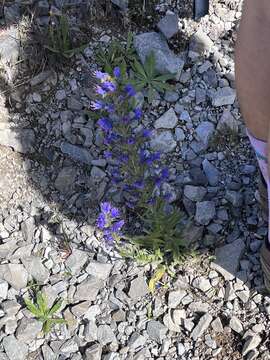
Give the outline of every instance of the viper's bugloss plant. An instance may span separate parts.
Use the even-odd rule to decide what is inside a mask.
[[[169,177],[169,169],[160,167],[160,160],[161,154],[158,152],[153,152],[148,149],[147,144],[151,136],[151,130],[140,125],[139,120],[143,117],[143,112],[141,108],[137,106],[136,95],[136,91],[132,84],[126,82],[126,74],[122,74],[121,68],[117,67],[113,69],[113,76],[100,71],[95,71],[95,76],[98,81],[96,88],[97,99],[91,103],[92,110],[98,111],[100,115],[97,124],[104,134],[104,157],[112,163],[111,170],[111,178],[114,185],[120,189],[124,197],[125,203],[131,209],[142,208],[154,202],[156,197],[161,195],[161,189],[163,184]]]
[[[101,211],[99,214],[97,221],[97,227],[98,227],[101,232],[102,230],[104,240],[105,240],[108,245],[112,245],[120,240],[122,235],[121,230],[124,225],[124,221],[121,217],[121,213],[119,209],[115,207],[114,207],[108,202],[105,202],[101,203]]]

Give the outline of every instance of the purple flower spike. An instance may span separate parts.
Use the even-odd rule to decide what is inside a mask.
[[[110,229],[106,229],[104,232],[104,238],[106,242],[110,245],[112,245],[112,244],[115,240],[115,239]]]
[[[112,129],[112,124],[109,120],[105,118],[100,118],[102,119],[99,119],[97,123],[103,131],[108,132]]]
[[[114,219],[120,217],[120,210],[117,208],[113,207],[111,210],[111,217]]]
[[[132,97],[136,95],[136,92],[134,88],[131,84],[127,84],[124,89],[128,96]]]
[[[106,217],[104,213],[100,213],[97,220],[97,227],[102,230],[106,227],[107,223]]]
[[[121,76],[121,71],[119,67],[115,67],[113,71],[113,73],[116,78],[120,78]]]
[[[102,88],[107,91],[109,92],[113,92],[115,91],[117,87],[116,84],[110,81],[106,81],[102,83]]]
[[[147,138],[151,137],[152,133],[152,131],[148,129],[145,129],[144,131],[143,129],[142,136]]]
[[[111,229],[113,233],[118,233],[124,225],[124,220],[120,220],[116,222],[111,226]]]
[[[110,214],[112,207],[110,203],[108,202],[104,202],[102,203],[101,204],[101,209],[102,213],[106,214]]]
[[[109,75],[106,73],[99,71],[95,71],[94,74],[96,78],[102,81],[103,81],[108,78]]]
[[[110,151],[105,151],[104,154],[105,159],[109,159],[112,158],[112,152]]]
[[[138,120],[142,117],[142,110],[139,108],[135,108],[134,111],[135,119]]]
[[[161,178],[164,179],[164,180],[169,178],[170,174],[168,168],[164,168],[161,172]]]
[[[127,143],[128,145],[132,145],[135,144],[136,140],[134,137],[131,137],[127,139]]]
[[[104,97],[105,97],[105,96],[107,93],[105,89],[98,85],[97,87],[96,85],[96,93],[101,96]]]
[[[97,111],[95,110],[100,110],[104,108],[104,103],[101,101],[97,100],[92,102],[91,103],[91,109]]]

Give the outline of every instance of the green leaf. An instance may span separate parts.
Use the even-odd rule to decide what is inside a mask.
[[[68,322],[64,319],[60,318],[52,318],[51,321],[52,323],[57,324],[65,324]]]
[[[35,306],[30,299],[25,298],[24,301],[28,310],[36,317],[40,317],[42,315],[38,308],[38,307]]]
[[[37,295],[37,304],[39,308],[41,313],[45,315],[48,309],[47,306],[47,302],[45,297],[46,296],[41,293],[43,292],[38,292]]]
[[[165,75],[160,75],[155,77],[154,80],[157,81],[163,81],[161,82],[173,79],[175,79],[176,74],[163,74]]]
[[[151,51],[149,55],[146,58],[145,65],[144,65],[146,73],[148,78],[152,79],[155,72],[155,56],[153,51]]]
[[[141,75],[145,78],[147,78],[147,76],[145,71],[142,65],[136,60],[135,60],[132,67],[135,73],[136,76],[137,74],[137,73]]]
[[[51,319],[48,319],[48,320],[44,322],[43,327],[43,331],[46,335],[47,334],[51,331],[52,326],[52,322]]]
[[[63,299],[59,299],[51,308],[48,313],[49,316],[51,316],[55,313],[60,309],[63,302]]]

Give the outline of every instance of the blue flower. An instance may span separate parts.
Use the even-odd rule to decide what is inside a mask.
[[[111,217],[114,219],[120,217],[120,210],[118,208],[114,207],[111,209]]]
[[[107,112],[109,113],[113,113],[115,110],[115,106],[112,104],[106,104],[104,107]]]
[[[107,223],[106,215],[104,213],[100,213],[97,219],[97,227],[102,230],[106,227]]]
[[[108,202],[105,202],[101,203],[101,211],[105,214],[110,214],[112,207],[110,203]]]
[[[106,229],[103,234],[105,241],[111,245],[112,245],[112,244],[115,240],[115,239],[113,235],[111,230],[110,229]]]
[[[135,108],[134,111],[135,119],[138,120],[142,117],[142,110],[139,108]]]
[[[148,129],[144,129],[142,133],[142,136],[147,138],[150,137],[151,137],[152,133],[152,131]]]
[[[100,71],[95,71],[94,74],[96,78],[102,81],[106,80],[109,76],[108,74]]]
[[[103,131],[108,132],[112,129],[112,123],[106,118],[103,118],[99,119],[97,123]]]
[[[112,224],[111,229],[112,232],[114,233],[118,233],[124,225],[124,220],[120,220]]]
[[[102,101],[98,100],[91,102],[91,108],[94,110],[100,110],[104,108],[104,103]]]
[[[158,152],[153,154],[152,154],[147,158],[145,162],[146,162],[146,164],[150,165],[155,161],[160,159],[160,153]]]
[[[138,180],[134,182],[133,185],[134,188],[142,190],[143,188],[144,190],[145,185],[143,180]]]
[[[127,140],[127,144],[130,145],[131,145],[135,144],[136,140],[134,137],[129,137]]]
[[[129,159],[129,156],[127,154],[123,154],[119,156],[119,161],[122,163],[127,163]]]
[[[105,97],[107,93],[107,91],[103,88],[101,86],[97,85],[95,89],[97,94],[103,97]]]
[[[163,170],[162,168],[161,175],[162,179],[164,179],[164,180],[169,178],[170,174],[168,168],[164,168]]]
[[[113,71],[113,73],[116,78],[120,78],[121,76],[121,71],[119,67],[115,67]]]
[[[110,81],[106,81],[102,83],[102,88],[108,92],[113,92],[115,91],[117,87],[116,84]]]
[[[104,155],[105,159],[109,159],[112,158],[112,152],[110,151],[104,151]]]
[[[124,89],[128,96],[132,97],[136,95],[136,92],[134,88],[131,84],[127,84]]]

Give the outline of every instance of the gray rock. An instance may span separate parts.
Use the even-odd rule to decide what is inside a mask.
[[[7,298],[8,288],[8,283],[6,281],[2,280],[0,280],[0,299],[3,300]]]
[[[207,192],[207,191],[204,187],[200,186],[186,185],[184,188],[184,195],[190,200],[195,202],[199,202],[202,201]]]
[[[78,352],[78,345],[74,338],[72,338],[64,342],[60,349],[60,352],[64,354],[69,354]]]
[[[128,8],[128,4],[129,0],[111,0],[111,2],[120,8],[120,9],[125,10]]]
[[[65,142],[61,144],[61,151],[65,154],[69,156],[75,161],[79,161],[88,165],[91,165],[92,159],[92,157],[89,151],[86,149],[82,147],[70,144],[70,143]]]
[[[81,301],[85,300],[92,301],[96,300],[96,298],[100,290],[104,285],[103,281],[93,276],[88,276],[88,278],[78,285],[74,296],[74,300],[77,301]]]
[[[202,226],[197,226],[193,220],[190,220],[185,226],[182,233],[182,236],[187,247],[191,247],[202,240],[204,227]]]
[[[99,181],[100,181],[106,177],[106,173],[98,167],[97,166],[93,166],[93,168],[91,170],[91,176],[94,180]]]
[[[241,193],[236,191],[228,190],[227,190],[225,195],[225,199],[229,201],[233,206],[238,208],[242,206],[243,202],[243,197]]]
[[[6,353],[6,354],[10,360],[26,360],[27,358],[28,350],[28,346],[22,342],[18,341],[13,334],[9,336],[3,338],[3,346]]]
[[[143,336],[136,332],[134,332],[131,336],[129,340],[128,345],[131,349],[136,350],[144,346],[146,342],[147,339]]]
[[[213,330],[215,331],[213,332],[219,333],[223,333],[224,328],[223,327],[222,323],[219,317],[216,318],[216,319],[212,321],[211,325]]]
[[[49,275],[49,271],[43,264],[40,258],[35,256],[31,256],[29,257],[21,259],[24,266],[28,273],[29,274],[36,280],[38,284],[44,284],[48,281]]]
[[[153,137],[150,143],[151,148],[156,151],[160,151],[166,153],[172,152],[175,148],[176,148],[177,144],[171,132],[169,131],[164,131],[158,134]]]
[[[166,90],[164,97],[164,100],[170,103],[174,103],[175,102],[179,99],[179,95],[178,92],[170,90]]]
[[[201,88],[197,87],[195,91],[196,103],[197,105],[201,105],[200,104],[205,102],[206,100],[206,90]]]
[[[205,51],[211,51],[214,45],[213,41],[210,38],[202,29],[199,29],[192,37],[189,46],[189,51],[200,54],[204,52]]]
[[[103,263],[95,261],[91,261],[88,266],[87,265],[86,271],[88,274],[93,276],[99,279],[103,280],[107,280],[110,274],[113,265],[108,263]]]
[[[166,314],[165,314],[163,318],[163,322],[164,324],[170,331],[179,333],[181,332],[181,328],[172,321],[174,320],[172,320],[170,312]]]
[[[0,36],[0,60],[2,64],[13,65],[17,62],[19,56],[20,46],[20,41],[19,32],[17,28],[18,27],[12,26],[5,30],[2,30]]]
[[[53,350],[52,350],[48,344],[44,343],[42,346],[42,353],[44,360],[56,360],[56,356]]]
[[[191,338],[192,337],[194,341],[198,341],[196,340],[201,337],[208,328],[212,321],[212,316],[209,314],[205,314],[200,318],[199,322],[193,330],[191,334]]]
[[[4,6],[4,12],[5,22],[8,24],[14,24],[14,23],[19,21],[20,19],[20,4],[14,4],[10,6]]]
[[[40,321],[33,319],[26,318],[22,318],[16,331],[16,339],[24,343],[28,344],[34,340],[41,331],[42,329],[42,324]]]
[[[207,159],[204,159],[202,163],[203,169],[206,176],[210,185],[213,186],[217,186],[219,182],[219,172],[214,165],[210,163]]]
[[[4,352],[0,352],[0,360],[9,360],[9,359],[5,353]]]
[[[229,129],[233,131],[233,132],[237,132],[238,130],[238,123],[230,111],[225,109],[223,113],[218,122],[217,126],[217,130],[221,131],[224,130]]]
[[[200,123],[196,129],[196,135],[199,141],[201,141],[204,145],[208,146],[211,139],[214,133],[215,129],[215,128],[214,124],[208,121],[203,121],[205,122]]]
[[[33,239],[34,235],[35,227],[35,220],[33,216],[29,216],[21,225],[21,230],[24,238],[27,243],[31,243]]]
[[[172,129],[177,125],[178,121],[178,119],[173,109],[174,108],[171,108],[167,111],[157,120],[156,121],[154,125],[156,129],[164,128],[165,129]]]
[[[165,338],[167,333],[167,329],[163,324],[158,321],[152,320],[150,320],[147,324],[147,329],[146,329],[149,336],[152,339],[158,343],[162,343],[162,342]]]
[[[28,278],[28,274],[26,270],[23,265],[19,264],[3,264],[5,265],[0,265],[0,279],[2,279],[8,282],[14,289],[19,290],[26,287],[27,285]]]
[[[183,289],[177,289],[179,290],[172,291],[169,293],[168,300],[168,307],[171,308],[176,308],[180,304],[182,299],[186,296],[187,292]]]
[[[77,170],[75,167],[69,166],[70,167],[65,167],[61,169],[55,181],[55,186],[57,190],[64,194],[71,193],[74,187],[77,174]]]
[[[259,335],[255,335],[253,336],[249,336],[246,341],[243,348],[242,353],[243,356],[247,355],[250,351],[254,350],[258,347],[262,340],[260,336]]]
[[[230,321],[229,325],[231,329],[235,331],[236,333],[241,334],[243,331],[243,326],[240,320],[235,316],[233,316],[230,320]]]
[[[210,221],[214,219],[216,213],[215,206],[214,202],[210,201],[205,201],[201,202],[198,202],[196,205],[196,210],[195,219],[199,224],[204,225],[208,225]]]
[[[180,128],[176,128],[175,130],[175,134],[177,141],[180,141],[181,142],[185,140],[185,135],[184,131]]]
[[[88,255],[86,251],[79,250],[77,249],[73,249],[71,254],[66,261],[65,265],[73,275],[75,275],[79,273],[87,261],[88,259]]]
[[[56,100],[61,101],[65,99],[66,97],[66,91],[63,89],[61,89],[57,91],[55,95]]]
[[[35,136],[34,131],[30,129],[21,129],[15,128],[17,129],[4,128],[6,129],[0,129],[0,145],[13,148],[14,150],[15,151],[23,154],[32,153],[34,152]]]
[[[153,51],[155,56],[156,62],[156,70],[162,74],[167,73],[176,74],[176,79],[179,79],[182,70],[184,65],[184,61],[170,50],[166,41],[161,35],[155,32],[150,32],[134,36],[134,46],[139,56],[142,63],[144,63],[147,56]]]
[[[44,71],[38,74],[31,79],[30,83],[31,87],[34,87],[42,83],[49,78],[52,74],[53,73],[49,70],[45,71]]]
[[[97,336],[99,343],[103,346],[104,346],[110,343],[117,343],[117,340],[115,335],[113,331],[110,326],[106,325],[100,325],[98,328],[97,332]]]
[[[101,360],[102,351],[102,347],[99,344],[95,344],[90,347],[86,349],[85,354],[86,360]]]
[[[234,102],[236,98],[236,94],[235,90],[229,87],[222,87],[224,88],[219,88],[216,92],[212,100],[212,102],[213,106],[218,107],[226,105],[232,105]]]
[[[50,6],[47,0],[39,0],[37,4],[36,9],[38,16],[47,16],[49,14]]]
[[[212,288],[212,286],[209,280],[202,276],[195,278],[192,283],[194,287],[199,289],[203,292],[207,292],[208,290]]]
[[[231,280],[235,277],[239,267],[239,263],[244,252],[245,248],[245,244],[242,239],[238,239],[231,243],[216,249],[215,253],[216,261],[211,264],[211,268],[217,271],[223,275],[226,280]]]
[[[159,21],[157,25],[158,29],[162,32],[167,39],[169,39],[175,35],[179,30],[178,20],[179,22],[179,20],[177,15],[173,13],[169,12],[171,13],[168,13]]]
[[[67,103],[68,109],[76,111],[78,111],[82,110],[83,107],[80,101],[79,101],[75,98],[74,97],[70,97],[69,99],[68,97]]]
[[[128,293],[129,297],[133,299],[133,300],[137,300],[143,297],[149,293],[149,290],[145,279],[142,273],[140,274],[139,274],[137,278],[136,278],[131,281],[130,288]]]

